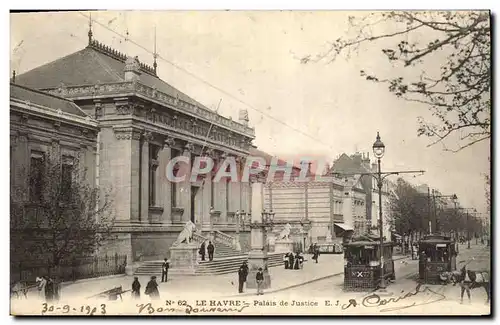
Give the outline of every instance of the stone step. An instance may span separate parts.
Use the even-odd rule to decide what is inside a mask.
[[[248,255],[241,255],[237,256],[234,256],[217,259],[210,261],[200,261],[195,272],[198,275],[221,274],[236,272],[243,262],[248,259]],[[161,271],[162,261],[151,261],[143,264],[136,270],[135,275],[161,275]],[[282,254],[273,253],[268,255],[268,266],[271,267],[282,265]]]

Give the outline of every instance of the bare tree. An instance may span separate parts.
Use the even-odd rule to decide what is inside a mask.
[[[109,191],[103,191],[89,182],[86,175],[86,170],[82,168],[78,156],[70,159],[49,153],[38,164],[31,164],[29,173],[20,173],[28,176],[28,192],[25,185],[11,188],[11,254],[33,258],[39,257],[50,258],[52,266],[59,266],[62,261],[92,255],[105,241],[110,239],[112,235],[111,231],[114,220]]]
[[[433,12],[403,11],[375,12],[359,18],[349,16],[349,29],[346,37],[335,40],[326,52],[313,57],[309,55],[301,59],[302,63],[317,62],[326,59],[329,63],[343,53],[348,58],[361,47],[380,44],[382,53],[391,62],[399,77],[386,77],[372,74],[364,70],[360,71],[361,75],[370,81],[387,84],[390,92],[407,101],[422,103],[428,105],[437,123],[420,118],[417,134],[430,137],[432,141],[429,146],[441,142],[446,150],[455,152],[479,142],[490,138],[491,112],[490,90],[491,78],[491,52],[490,13],[486,11],[437,11]],[[458,146],[454,148],[446,148],[444,141],[452,135],[458,137]],[[438,71],[430,71],[437,59],[440,63]],[[413,74],[419,75],[412,80],[408,80],[403,77]],[[444,54],[445,60],[439,57]]]

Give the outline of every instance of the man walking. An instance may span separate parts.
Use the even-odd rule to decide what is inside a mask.
[[[200,247],[199,252],[199,253],[201,256],[201,260],[204,261],[205,261],[205,252],[206,254],[205,250],[206,250],[205,246],[205,242],[203,242]]]
[[[263,285],[264,277],[263,275],[262,268],[259,268],[257,273],[256,273],[257,291],[257,295],[263,295]]]
[[[169,263],[166,257],[164,260],[164,263],[162,265],[162,278],[161,282],[167,282],[168,271],[169,267]]]
[[[214,252],[215,248],[211,241],[209,241],[209,245],[208,243],[207,249],[209,257],[209,261],[212,261],[213,259]]]
[[[239,286],[238,287],[238,291],[239,293],[243,293],[243,287],[245,282],[246,282],[248,274],[248,265],[247,267],[246,262],[247,261],[243,262],[238,271],[238,282]]]

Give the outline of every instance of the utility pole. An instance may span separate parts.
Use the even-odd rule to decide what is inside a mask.
[[[466,224],[467,230],[468,246],[467,248],[470,249],[470,230],[469,225],[470,227],[469,220],[469,213],[467,209],[466,211],[467,219]]]
[[[431,219],[432,221],[431,206],[431,202],[430,187],[428,187],[428,217],[429,219],[428,224],[429,230],[429,234],[432,234],[432,226]]]

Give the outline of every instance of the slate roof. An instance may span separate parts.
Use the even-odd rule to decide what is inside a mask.
[[[249,152],[250,156],[259,157],[263,157],[266,162],[267,167],[269,167],[272,161],[272,159],[276,157],[269,154],[256,148],[252,147]],[[278,160],[277,164],[280,166],[286,166],[287,162],[284,160],[278,158]],[[295,174],[300,172],[300,163],[299,166],[294,165],[293,168],[293,173],[295,176]],[[309,175],[314,176],[311,172]],[[295,160],[294,163],[296,163]]]
[[[25,101],[28,101],[34,104],[58,110],[59,109],[64,112],[82,117],[86,117],[87,116],[73,101],[35,90],[26,87],[10,83],[10,97]]]
[[[335,161],[332,166],[330,171],[333,173],[340,173],[353,174],[366,173],[371,172],[364,167],[362,165],[361,157],[356,156],[350,157],[344,153]]]
[[[86,85],[93,85],[97,83],[103,83],[124,82],[125,55],[111,49],[94,40],[92,44],[81,50],[16,76],[16,83],[35,89],[54,88],[60,87],[63,83],[65,86]],[[141,74],[139,78],[139,82],[150,87],[154,87],[158,90],[174,97],[178,96],[183,101],[208,109],[208,108],[170,85],[150,71],[141,67]]]

